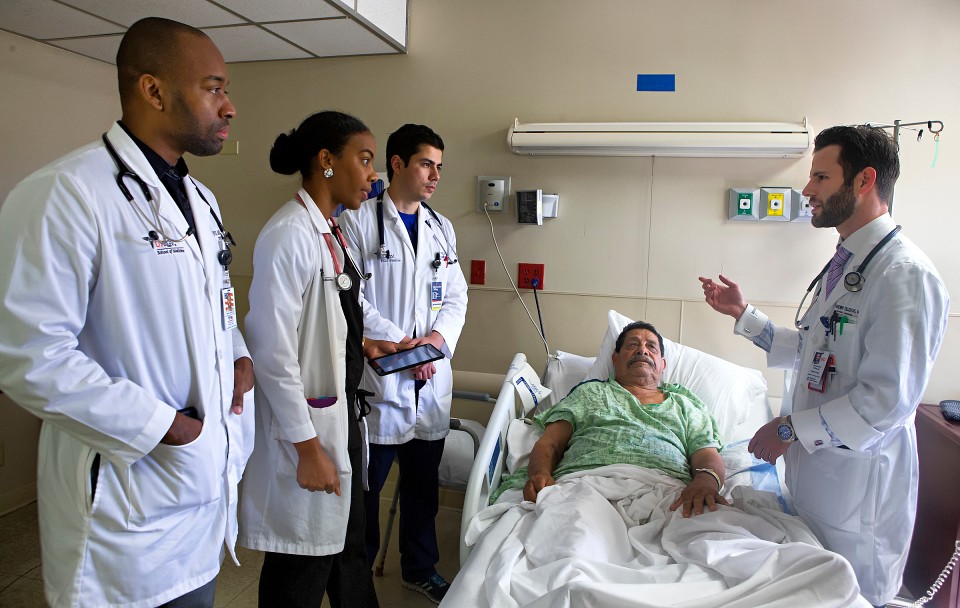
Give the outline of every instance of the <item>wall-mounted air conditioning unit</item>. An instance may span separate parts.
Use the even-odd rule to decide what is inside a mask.
[[[718,122],[644,122],[622,123],[534,123],[520,124],[517,119],[508,132],[507,144],[514,153],[524,155],[648,156],[694,157],[796,158],[804,155],[812,146],[814,136],[805,118],[802,123]]]

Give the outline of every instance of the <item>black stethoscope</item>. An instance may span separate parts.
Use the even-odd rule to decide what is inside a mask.
[[[864,273],[869,263],[878,252],[901,230],[902,226],[898,225],[876,244],[857,268],[844,276],[843,284],[847,291],[854,293],[861,291],[865,283]],[[797,329],[809,329],[809,326],[803,327],[800,318],[800,313],[806,300],[817,284],[827,272],[832,261],[832,259],[813,280],[808,287],[795,314],[795,325]],[[811,304],[816,302],[819,292]]]
[[[134,209],[147,225],[151,227],[145,240],[152,244],[160,240],[176,243],[182,242],[194,233],[194,229],[190,226],[181,238],[175,239],[168,236],[160,228],[161,221],[158,215],[158,208],[145,181],[128,167],[119,155],[107,137],[107,133],[102,133],[102,140],[118,169],[116,181],[120,190]],[[195,191],[207,205],[218,228],[223,248],[217,254],[217,259],[225,271],[234,259],[229,245],[237,246],[231,234],[225,230],[221,221],[214,211],[212,206],[197,186]],[[152,222],[133,201],[134,197],[124,182],[125,178],[131,178],[139,185],[150,208],[154,213],[155,217]]]
[[[450,246],[450,242],[442,223],[437,213],[425,202],[421,201],[421,205],[426,209],[436,223],[443,235],[446,246],[440,242],[436,235],[436,231],[432,230],[433,238],[444,252],[443,260],[438,252],[431,264],[433,269],[438,271],[444,260],[449,264],[457,264],[458,262],[456,251]],[[377,210],[379,245],[377,256],[381,262],[387,261],[393,257],[385,246],[383,198],[385,191],[381,191],[377,196]],[[432,229],[433,227],[428,218],[427,225]],[[453,251],[453,256],[449,255],[451,250]]]

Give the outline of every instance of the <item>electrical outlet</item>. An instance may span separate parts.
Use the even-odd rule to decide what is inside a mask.
[[[471,260],[470,275],[470,284],[484,285],[485,283],[486,270],[485,265],[485,260]]]
[[[808,197],[804,196],[798,190],[793,190],[793,200],[798,201],[797,206],[797,212],[796,217],[791,221],[810,221],[812,217],[812,211]]]
[[[518,288],[522,288],[544,290],[544,264],[519,263],[518,272]],[[534,288],[533,281],[537,280],[538,284]]]

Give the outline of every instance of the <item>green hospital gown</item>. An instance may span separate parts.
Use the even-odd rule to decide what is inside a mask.
[[[717,424],[700,399],[681,385],[667,384],[660,387],[667,397],[661,404],[642,404],[611,377],[608,382],[590,381],[580,384],[564,399],[554,407],[533,418],[542,429],[552,422],[564,420],[573,425],[573,433],[567,448],[553,475],[556,480],[566,474],[613,464],[631,464],[658,470],[687,484],[691,480],[689,457],[698,450],[711,447],[721,449],[722,443]],[[527,466],[506,477],[491,497],[491,503],[508,489],[522,488],[527,479]]]

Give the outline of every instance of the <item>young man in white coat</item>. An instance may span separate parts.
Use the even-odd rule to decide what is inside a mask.
[[[900,589],[916,513],[918,470],[914,416],[942,342],[949,310],[949,294],[931,261],[910,241],[903,236],[888,213],[890,197],[899,172],[898,149],[890,136],[880,129],[862,126],[828,128],[817,136],[809,181],[802,194],[809,197],[815,228],[836,228],[840,238],[836,254],[820,274],[812,305],[796,323],[797,329],[777,326],[746,301],[737,284],[722,276],[719,283],[700,277],[708,305],[736,319],[735,331],[768,352],[768,365],[794,370],[795,383],[782,415],[758,430],[748,447],[756,456],[772,463],[785,453],[786,479],[798,512],[827,548],[845,556],[854,567],[863,596],[874,605],[885,605]]]
[[[253,443],[253,408],[244,395],[253,385],[252,364],[236,327],[226,234],[214,194],[188,175],[182,154],[209,155],[219,153],[236,111],[226,94],[227,70],[217,46],[201,31],[174,21],[149,17],[132,25],[121,41],[117,59],[122,119],[97,141],[40,169],[15,187],[0,211],[0,386],[12,399],[43,420],[39,444],[38,501],[45,596],[50,606],[211,607],[224,548],[233,555],[236,536],[236,487]]]
[[[456,238],[451,222],[426,204],[436,189],[442,166],[443,140],[427,126],[406,124],[389,136],[386,146],[387,173],[391,184],[382,196],[364,203],[358,211],[346,211],[340,216],[344,233],[360,253],[365,272],[372,274],[363,286],[363,296],[370,305],[363,316],[366,337],[415,344],[429,343],[441,350],[446,358],[381,378],[366,367],[361,388],[374,393],[367,422],[369,430],[369,491],[365,494],[368,558],[372,565],[379,548],[379,495],[394,459],[400,462],[400,515],[399,538],[402,583],[439,603],[449,584],[434,569],[439,559],[435,527],[439,488],[438,469],[449,425],[452,390],[451,360],[464,323],[467,303],[467,286],[456,252]]]

